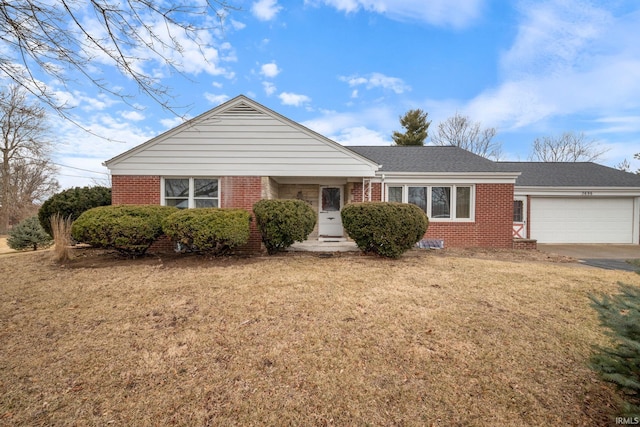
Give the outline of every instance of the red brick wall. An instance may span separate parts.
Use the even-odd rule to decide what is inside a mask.
[[[357,203],[363,201],[363,187],[361,183],[355,183],[351,189],[349,197],[346,199],[345,203],[351,203],[349,202]],[[382,189],[382,185],[379,183],[372,183],[371,188],[371,201],[383,201],[381,193]]]
[[[112,204],[152,204],[159,205],[161,200],[160,176],[124,176],[114,175],[112,179]],[[253,204],[261,199],[261,177],[220,177],[220,207],[231,208],[242,208],[248,210],[251,214]],[[250,240],[246,246],[239,249],[242,251],[259,251],[261,247],[261,237],[253,220],[250,227]],[[152,247],[163,248],[167,245],[159,245]]]
[[[514,184],[476,184],[475,189],[475,222],[441,222],[431,221],[425,237],[427,239],[440,239],[444,240],[445,247],[484,247],[509,248],[513,247],[512,233]],[[362,200],[362,184],[355,184],[351,192],[352,200],[357,202]],[[372,201],[379,201],[381,193],[381,184],[374,184],[372,191]]]
[[[444,239],[445,247],[480,247],[513,248],[512,236],[514,184],[478,184],[474,187],[476,192],[475,203],[475,221],[470,223],[446,222],[431,222],[425,237],[431,239]]]
[[[254,204],[262,198],[262,181],[260,176],[251,176],[249,177],[224,177],[220,178],[220,195],[221,193],[220,207],[225,208],[240,208],[245,209],[253,215],[252,208]],[[261,250],[261,236],[258,230],[254,219],[251,223],[250,228],[250,238],[248,244],[244,247],[240,248],[241,251],[254,252]]]
[[[125,204],[140,204],[144,205],[148,204],[155,205],[159,205],[161,200],[160,181],[160,176],[132,176],[114,175],[112,178],[112,205]]]

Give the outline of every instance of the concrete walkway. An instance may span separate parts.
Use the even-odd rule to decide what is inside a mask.
[[[554,253],[579,259],[587,258],[590,259],[640,259],[640,245],[590,244],[541,244],[539,242],[537,246],[539,251]]]
[[[573,245],[547,244],[538,244],[538,250],[576,258],[583,264],[595,267],[606,269],[629,271],[639,271],[638,267],[627,262],[627,260],[635,260],[640,259],[640,245],[622,245],[600,244],[577,244]]]

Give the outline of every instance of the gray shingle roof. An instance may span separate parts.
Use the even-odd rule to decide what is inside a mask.
[[[505,171],[518,170],[522,172],[516,181],[516,186],[566,187],[640,187],[640,175],[629,173],[591,162],[561,163],[527,162],[498,162],[497,165]]]
[[[457,147],[447,146],[413,146],[408,147],[400,146],[348,146],[348,148],[365,157],[382,165],[382,172],[452,172],[456,173],[475,172],[509,172],[509,168],[502,168],[492,161]]]
[[[426,146],[410,147],[386,146],[350,146],[346,147],[367,158],[382,165],[382,172],[418,173],[443,172],[462,173],[485,172],[522,172],[516,181],[516,186],[565,187],[631,187],[640,188],[640,175],[629,173],[591,162],[561,163],[529,162],[494,162],[457,147]]]

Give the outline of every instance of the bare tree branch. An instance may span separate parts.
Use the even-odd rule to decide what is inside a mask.
[[[53,2],[45,0],[0,0],[0,41],[6,48],[0,51],[0,72],[64,117],[69,118],[68,107],[42,79],[48,77],[66,86],[70,81],[69,72],[78,72],[81,78],[101,91],[118,97],[132,106],[133,95],[94,75],[92,66],[103,64],[113,66],[124,76],[133,81],[139,90],[161,106],[177,115],[170,91],[159,79],[144,72],[143,65],[153,60],[168,67],[172,73],[182,74],[179,56],[184,50],[180,42],[183,37],[197,44],[205,60],[205,45],[201,33],[219,27],[229,10],[238,10],[224,0],[208,0],[204,2],[191,2],[184,0],[161,2],[150,0],[125,0],[114,2],[107,0],[61,0]],[[209,19],[215,16],[217,24],[213,27]]]
[[[529,157],[530,161],[551,162],[593,162],[600,159],[608,150],[599,146],[596,140],[587,138],[583,132],[578,133],[574,132],[564,132],[560,136],[554,137],[547,136],[534,139],[531,153]]]
[[[43,200],[58,190],[58,184],[54,177],[56,169],[49,157],[51,145],[47,138],[48,130],[44,108],[29,102],[26,91],[17,85],[13,85],[0,93],[0,124],[1,128],[0,149],[0,230],[7,231],[10,221],[20,221],[22,213],[32,211],[34,202]]]
[[[481,122],[472,122],[468,116],[463,116],[457,113],[443,122],[439,123],[437,131],[432,137],[432,141],[435,145],[444,146],[456,146],[486,158],[490,158],[495,160],[499,160],[501,153],[501,143],[493,141],[497,133],[496,128],[482,128]]]

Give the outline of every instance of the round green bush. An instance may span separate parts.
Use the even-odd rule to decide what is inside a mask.
[[[37,217],[33,216],[22,221],[10,230],[8,234],[7,244],[11,249],[18,250],[24,250],[31,249],[35,251],[39,248],[45,248],[51,246],[53,242],[51,236],[47,233],[45,231],[40,224]]]
[[[190,251],[203,252],[216,255],[226,254],[234,248],[245,244],[249,241],[251,216],[248,211],[241,209],[203,208],[199,209],[190,209],[177,211],[163,220],[163,232],[174,241]]]
[[[256,219],[257,226],[261,234],[263,242],[269,254],[274,254],[285,249],[290,246],[296,241],[305,241],[314,228],[316,221],[316,214],[309,204],[301,200],[293,199],[288,200],[262,200],[253,205],[253,209]]]
[[[344,207],[341,212],[343,225],[348,234],[362,251],[387,257],[396,258],[414,246],[424,236],[429,224],[428,218],[420,208],[412,204],[385,202],[366,202],[350,204]]]
[[[125,255],[132,257],[143,255],[154,242],[163,235],[162,226],[162,221],[178,209],[174,207],[151,205],[118,205],[98,207],[88,210],[80,215],[72,225],[72,236],[76,241],[89,244],[95,247],[101,248],[114,249]]]
[[[106,187],[98,186],[93,187],[77,187],[66,190],[54,195],[44,202],[38,212],[38,218],[42,227],[50,235],[52,235],[50,219],[54,214],[58,214],[60,217],[65,219],[70,217],[73,222],[84,212],[95,207],[111,205],[111,189]]]

